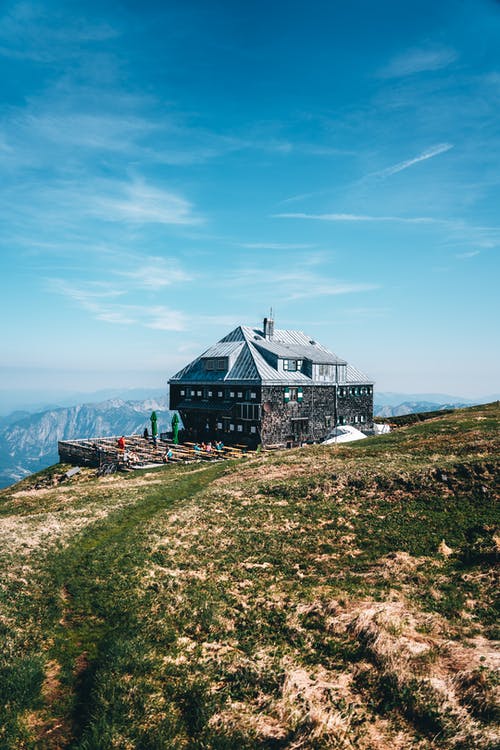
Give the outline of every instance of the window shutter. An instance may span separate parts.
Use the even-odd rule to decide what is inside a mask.
[[[284,394],[284,399],[285,403],[289,403],[290,399],[290,393],[289,389],[285,389]]]
[[[302,388],[298,388],[297,396],[297,400],[299,403],[302,402],[303,398],[303,393]]]

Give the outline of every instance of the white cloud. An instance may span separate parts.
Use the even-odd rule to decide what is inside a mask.
[[[298,202],[300,202],[309,198],[317,196],[329,191],[316,191],[312,192],[294,195],[284,199],[278,202],[278,205],[283,204]]]
[[[270,243],[262,242],[256,242],[254,243],[240,243],[239,246],[248,249],[258,249],[281,250],[306,249],[310,249],[316,247],[314,244],[304,243],[291,243],[269,242]]]
[[[129,270],[113,269],[112,274],[129,279],[133,286],[137,288],[153,290],[158,290],[176,283],[188,281],[193,278],[180,267],[179,263],[174,259],[167,259],[153,256],[142,258],[134,256],[134,267]],[[127,255],[121,259],[127,261]]]
[[[320,214],[296,213],[280,213],[272,216],[272,218],[285,218],[315,220],[321,221],[338,222],[396,222],[414,224],[449,224],[450,222],[430,217],[406,217],[384,216],[377,216],[353,214],[336,213]]]
[[[202,219],[192,214],[192,204],[184,198],[172,192],[150,186],[140,180],[130,183],[111,183],[103,185],[104,189],[100,195],[86,197],[87,203],[87,212],[107,221],[126,222],[140,224],[155,223],[181,225],[191,225],[201,223]]]
[[[456,255],[456,258],[461,259],[465,259],[469,258],[474,257],[480,254],[480,250],[476,250],[474,251],[470,251],[462,253]]]
[[[228,277],[232,287],[237,288],[243,285],[247,290],[253,288],[269,297],[286,301],[326,296],[335,296],[370,291],[380,288],[377,284],[366,282],[351,282],[328,277],[326,273],[319,270],[314,272],[310,270],[310,266],[306,261],[297,265],[293,270],[283,271],[276,269],[266,269],[265,274],[260,267],[238,269]],[[227,278],[222,282],[227,284]]]
[[[404,170],[418,163],[429,159],[446,152],[453,148],[453,144],[443,143],[444,144],[439,144],[431,148],[417,156],[411,159],[403,161],[382,170],[370,174],[369,176],[389,176]]]
[[[438,47],[434,48],[416,48],[408,50],[402,54],[395,57],[382,69],[378,72],[381,78],[391,78],[407,76],[422,72],[439,70],[446,67],[452,63],[458,58],[458,54],[454,49],[445,47]]]
[[[157,306],[142,309],[143,319],[143,325],[149,328],[168,331],[180,331],[185,329],[187,324],[187,318],[184,313],[167,308],[163,306]]]

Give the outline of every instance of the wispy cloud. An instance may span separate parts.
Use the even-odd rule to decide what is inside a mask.
[[[142,320],[144,326],[152,329],[168,331],[179,331],[184,330],[187,326],[187,317],[183,312],[170,309],[164,306],[156,306],[152,307],[140,308]]]
[[[124,295],[123,290],[114,289],[111,285],[101,282],[91,282],[85,285],[76,285],[61,279],[53,278],[47,280],[47,287],[50,292],[59,294],[71,300],[74,304],[92,315],[94,319],[114,324],[129,325],[135,323],[135,319],[131,314],[130,306],[115,301]]]
[[[0,18],[0,54],[17,59],[29,59],[39,62],[46,63],[66,57],[74,58],[80,56],[82,45],[107,41],[119,35],[118,29],[106,23],[90,23],[83,17],[75,17],[53,7],[49,11],[31,2],[19,2],[13,4],[10,10]]]
[[[423,47],[421,48],[413,48],[395,57],[384,67],[379,72],[379,76],[383,78],[394,78],[407,76],[422,72],[439,70],[446,67],[452,63],[458,58],[458,54],[454,49],[447,47]]]
[[[461,253],[454,256],[458,259],[466,259],[474,257],[480,254],[480,250],[473,250],[475,251],[470,251]]]
[[[159,290],[163,288],[179,282],[184,282],[192,280],[192,276],[180,267],[179,263],[175,258],[168,259],[157,257],[150,257],[146,256],[145,258],[136,258],[134,267],[129,270],[113,269],[112,274],[128,279],[128,285],[137,288],[149,290]]]
[[[371,173],[369,176],[377,176],[382,177],[391,175],[402,171],[414,165],[432,158],[438,155],[446,152],[453,148],[453,144],[443,143],[435,146],[423,152],[414,158],[397,163],[391,166],[379,171]]]
[[[183,196],[166,188],[150,184],[138,177],[127,179],[107,179],[87,175],[85,180],[80,182],[75,179],[54,179],[42,189],[37,181],[21,183],[5,197],[1,210],[3,214],[11,217],[17,213],[25,227],[27,221],[38,226],[81,227],[82,231],[89,226],[89,219],[95,219],[107,223],[138,225],[154,224],[191,226],[203,223],[203,218],[196,213],[191,202]]]
[[[142,181],[135,181],[131,183],[110,183],[104,186],[103,194],[96,196],[87,195],[87,212],[104,220],[142,224],[151,223],[189,225],[202,223],[201,217],[193,215],[191,203],[184,198],[172,192],[149,185]],[[107,188],[108,195],[104,194]]]
[[[451,222],[430,217],[408,217],[386,216],[376,216],[355,214],[333,213],[320,214],[298,213],[282,213],[274,214],[272,218],[304,219],[309,220],[337,222],[393,222],[413,224],[442,224],[450,225]]]
[[[331,191],[313,191],[315,192],[304,193],[291,196],[282,200],[278,202],[278,205],[287,204],[289,203],[300,202],[304,200],[324,194]]]
[[[51,279],[48,283],[49,289],[62,295],[69,299],[76,305],[92,315],[94,319],[111,324],[122,325],[138,325],[149,328],[161,330],[179,331],[186,329],[187,317],[183,312],[171,309],[161,305],[138,305],[115,301],[125,293],[95,282],[91,282],[85,286],[72,284],[59,279]]]
[[[229,280],[234,289],[243,286],[247,289],[254,287],[265,294],[267,298],[278,299],[287,301],[321,297],[329,297],[370,291],[380,288],[378,284],[367,282],[354,282],[331,278],[323,271],[311,271],[308,263],[300,263],[292,270],[267,269],[264,274],[261,268],[248,267],[236,270],[225,279],[224,284]]]
[[[308,243],[291,243],[269,242],[257,242],[253,243],[239,243],[239,247],[250,249],[284,250],[305,249],[310,249],[316,247],[316,245]]]

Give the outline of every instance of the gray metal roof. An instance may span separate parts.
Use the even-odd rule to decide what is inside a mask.
[[[347,366],[346,381],[349,384],[353,383],[358,384],[373,384],[373,380],[372,380],[365,374],[353,366],[348,364]]]
[[[289,384],[306,385],[314,382],[324,384],[335,383],[335,380],[313,380],[303,372],[284,372],[277,369],[263,355],[268,352],[282,359],[308,359],[315,363],[339,364],[343,366],[347,363],[300,331],[276,329],[271,339],[266,339],[259,329],[240,325],[207,350],[199,357],[185,367],[169,380],[173,383],[218,383],[228,382],[248,384]],[[206,369],[203,360],[209,357],[224,357],[229,356],[229,368],[227,372]],[[347,365],[347,383],[373,383],[366,375],[350,365]]]
[[[215,344],[208,349],[202,354],[202,358],[210,358],[225,357],[230,355],[234,353],[237,349],[242,347],[244,343],[243,341],[238,341],[224,342],[222,341]]]

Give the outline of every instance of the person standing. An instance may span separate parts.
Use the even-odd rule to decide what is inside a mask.
[[[118,452],[119,456],[121,456],[122,460],[124,460],[126,443],[125,445],[125,438],[123,435],[117,440]]]

